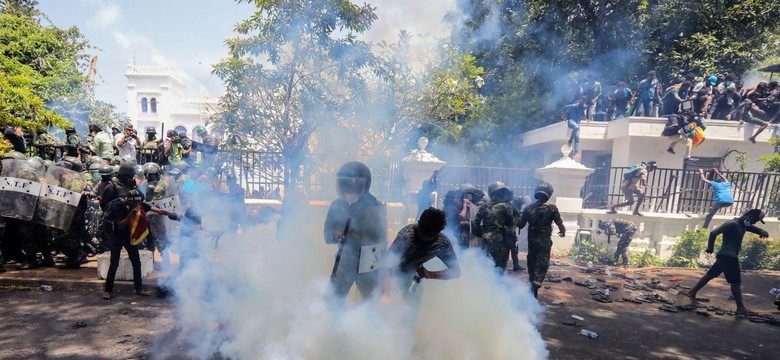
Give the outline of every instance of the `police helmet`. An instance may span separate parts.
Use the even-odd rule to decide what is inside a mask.
[[[488,186],[488,195],[493,202],[507,202],[511,201],[512,197],[512,192],[506,185],[506,184],[500,181],[497,181]]]
[[[156,129],[154,127],[150,126],[146,128],[146,133],[149,134],[156,134]]]
[[[75,127],[71,126],[69,126],[65,128],[65,134],[71,134],[76,133],[76,131]]]
[[[82,165],[81,161],[77,158],[72,156],[66,156],[62,158],[62,162],[69,163],[70,165],[68,168],[74,171],[80,172],[83,171]]]
[[[32,169],[37,172],[44,172],[46,168],[41,158],[36,156],[37,157],[32,157],[27,160],[27,162],[31,169]]]
[[[94,164],[102,165],[102,158],[101,158],[97,156],[91,156],[87,158],[84,163],[85,167],[90,168],[91,168],[91,165]]]
[[[123,164],[119,166],[116,172],[116,175],[120,182],[125,184],[129,184],[133,179],[135,175],[135,170],[133,166],[129,164]]]
[[[338,184],[338,190],[340,194],[347,193],[356,193],[361,194],[369,191],[372,177],[370,170],[364,163],[356,161],[352,161],[344,164],[337,172]]]
[[[144,175],[148,177],[151,174],[159,174],[161,171],[161,167],[156,163],[152,162],[148,162],[143,165],[142,168]]]
[[[100,169],[98,170],[99,174],[103,177],[109,176],[113,176],[113,175],[115,171],[114,167],[109,165],[104,165],[98,168]]]
[[[199,126],[197,127],[196,128],[196,132],[199,136],[204,137],[207,135],[208,135],[208,130],[203,126]]]
[[[7,159],[26,160],[27,158],[23,153],[16,151],[11,151],[4,154],[2,159],[4,160]]]
[[[89,166],[88,170],[92,179],[96,179],[94,180],[100,179],[101,175],[100,173],[100,169],[102,165],[98,163],[93,163]]]
[[[167,137],[169,138],[178,137],[178,135],[176,131],[174,130],[168,130],[166,134]]]
[[[142,165],[138,165],[134,166],[134,168],[135,173],[134,174],[135,177],[141,179],[145,179],[145,174]]]
[[[43,160],[42,162],[45,167],[47,170],[52,167],[57,165],[55,163],[55,162],[51,160]]]
[[[534,195],[534,197],[538,200],[542,200],[547,201],[551,198],[554,191],[552,185],[546,182],[542,182],[536,189]]]

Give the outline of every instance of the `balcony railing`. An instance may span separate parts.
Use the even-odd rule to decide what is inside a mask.
[[[648,174],[648,183],[646,191],[646,198],[639,211],[667,213],[691,213],[702,214],[708,212],[714,200],[711,186],[701,181],[698,171],[679,169],[658,169]],[[719,214],[730,215],[738,215],[752,208],[761,208],[772,216],[780,215],[780,174],[769,173],[724,172],[722,173],[732,184],[732,193],[734,197],[734,205],[720,211]],[[616,167],[612,168],[599,168],[587,178],[581,194],[584,200],[584,207],[591,209],[605,209],[610,205],[626,201],[621,186],[627,167]]]

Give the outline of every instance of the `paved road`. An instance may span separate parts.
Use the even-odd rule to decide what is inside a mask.
[[[591,299],[587,288],[564,282],[554,284],[541,292],[541,299],[549,304],[557,299],[566,301],[566,305],[548,305],[542,329],[553,359],[776,359],[780,349],[780,327],[756,323],[726,315],[707,318],[693,313],[666,313],[658,310],[659,304],[599,303]],[[159,358],[168,359],[185,358],[180,339],[175,330],[174,309],[168,300],[155,297],[135,297],[126,292],[115,292],[113,300],[107,302],[101,299],[99,290],[59,290],[45,292],[38,289],[0,286],[0,359],[96,359]],[[768,290],[780,283],[779,273],[751,273],[744,275],[746,300],[753,309],[780,318],[780,312],[772,308]],[[732,310],[734,304],[729,301],[725,281],[718,279],[700,295],[712,299],[710,304]],[[578,334],[581,329],[561,324],[573,314],[585,317],[584,327],[599,333],[600,338],[595,341]],[[703,271],[677,270],[658,270],[668,276],[681,276],[684,284],[691,284]],[[553,267],[552,273],[561,275],[572,274],[575,280],[584,276],[571,267]],[[613,293],[613,297],[629,295],[622,289]],[[622,280],[607,278],[608,283],[620,284]],[[522,272],[511,276],[525,276]],[[516,358],[523,358],[521,351]]]

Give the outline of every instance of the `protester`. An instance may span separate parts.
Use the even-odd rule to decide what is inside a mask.
[[[555,223],[559,230],[558,235],[564,238],[566,230],[557,207],[548,203],[554,191],[553,186],[547,183],[542,183],[536,189],[534,196],[537,201],[524,209],[518,225],[518,229],[524,228],[528,223],[528,247],[527,264],[532,293],[534,297],[538,297],[538,290],[542,285],[547,273],[552,245],[552,223]]]
[[[710,174],[709,178],[705,177],[703,169],[699,169],[700,178],[704,182],[710,185],[713,189],[714,202],[711,209],[705,218],[703,228],[708,229],[712,219],[717,212],[723,208],[732,206],[734,200],[732,194],[732,185],[716,168],[712,168]]]
[[[765,213],[759,209],[751,209],[738,218],[728,221],[710,232],[706,253],[712,254],[714,250],[714,245],[717,237],[723,233],[722,245],[716,256],[716,260],[709,270],[687,294],[692,301],[697,302],[696,295],[708,282],[717,277],[722,273],[731,287],[731,292],[737,307],[737,315],[742,316],[756,315],[744,306],[741,288],[741,281],[740,266],[738,258],[745,232],[749,231],[763,238],[768,238],[768,232],[753,225],[759,222],[764,223]]]
[[[490,185],[488,190],[490,202],[480,207],[471,225],[472,234],[482,239],[482,248],[493,261],[497,272],[503,273],[507,264],[510,248],[518,241],[515,232],[515,225],[520,216],[519,212],[511,203],[513,196],[512,191],[502,182],[497,182]]]
[[[583,104],[585,107],[585,119],[594,120],[594,116],[595,114],[597,101],[602,96],[602,87],[600,82],[596,81],[592,74],[588,74],[585,81],[580,90],[580,95],[583,100]]]
[[[693,113],[697,116],[702,118],[706,116],[712,99],[710,93],[703,89],[698,91],[699,92],[694,91],[694,96],[692,97],[693,103]]]
[[[573,144],[571,156],[573,157],[579,153],[580,131],[580,124],[585,114],[586,102],[584,98],[580,98],[573,103],[565,106],[564,111],[566,118],[568,128],[572,130],[571,136],[568,141],[568,144],[571,148]]]
[[[451,242],[443,232],[446,222],[444,211],[434,208],[428,208],[423,211],[417,223],[408,225],[401,229],[390,247],[385,262],[387,269],[393,280],[400,290],[407,305],[410,305],[415,312],[419,307],[421,301],[424,285],[420,282],[425,279],[446,280],[457,279],[461,273],[457,257]],[[424,264],[434,258],[439,258],[446,266],[446,270],[436,271],[431,271],[425,268]],[[389,284],[385,282],[385,295],[387,295]],[[419,283],[412,287],[413,282]]]
[[[631,104],[633,99],[633,95],[630,89],[628,89],[626,84],[623,80],[616,85],[616,89],[612,92],[610,100],[614,103],[614,113],[608,116],[610,120],[619,119],[625,117],[629,109],[629,105]]]
[[[676,154],[675,147],[678,144],[682,144],[685,148],[684,160],[687,161],[696,160],[692,158],[693,140],[689,135],[697,126],[701,127],[702,124],[692,121],[688,121],[693,117],[689,114],[684,114],[680,115],[673,114],[669,118],[661,135],[666,138],[671,142],[666,151],[671,154]]]
[[[732,83],[725,87],[721,93],[719,90],[719,95],[714,102],[712,108],[712,113],[710,118],[715,119],[729,120],[731,119],[741,100],[739,95],[737,92],[736,84]]]
[[[634,197],[637,196],[636,205],[632,215],[642,216],[639,210],[646,196],[646,191],[648,174],[657,168],[655,161],[649,161],[646,163],[644,162],[629,169],[624,175],[624,179],[621,184],[621,188],[626,198],[626,202],[609,206],[608,214],[617,214],[616,208],[633,205],[635,201]]]
[[[637,94],[637,101],[638,103],[635,109],[635,113],[639,116],[650,117],[655,116],[654,111],[660,102],[660,93],[659,91],[660,85],[656,77],[656,71],[649,71],[647,74],[646,79],[642,80],[638,85]]]
[[[109,203],[103,216],[104,228],[109,239],[110,251],[110,263],[104,287],[103,298],[107,300],[111,299],[115,277],[119,264],[121,248],[126,250],[133,269],[134,295],[150,295],[142,290],[142,278],[140,257],[138,245],[145,235],[136,225],[145,217],[145,213],[151,211],[167,216],[172,219],[179,219],[176,214],[151,206],[143,202],[143,196],[137,188],[129,191],[126,197],[115,199]],[[140,236],[137,231],[141,231]]]
[[[118,134],[114,137],[114,143],[118,150],[118,156],[131,159],[133,164],[136,163],[136,149],[141,143],[137,136],[133,134],[133,124],[126,124],[122,133]]]
[[[677,114],[681,111],[681,103],[687,99],[686,93],[687,94],[691,87],[691,83],[686,81],[682,83],[679,87],[671,87],[662,98],[662,105],[661,116]]]
[[[4,135],[5,139],[11,143],[13,147],[13,150],[26,155],[26,143],[23,135],[23,131],[21,127],[15,127],[7,126],[4,131]]]
[[[369,192],[372,180],[371,172],[365,164],[355,161],[344,164],[337,173],[339,198],[332,202],[328,211],[324,226],[324,235],[326,244],[335,244],[339,246],[331,277],[330,286],[331,290],[328,299],[332,306],[339,308],[343,306],[346,296],[354,283],[364,299],[370,299],[375,293],[378,283],[377,267],[367,269],[359,267],[361,258],[365,256],[364,263],[372,262],[378,252],[384,252],[387,245],[387,218],[385,206]]]

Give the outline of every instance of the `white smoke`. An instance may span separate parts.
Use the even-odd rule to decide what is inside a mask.
[[[325,245],[321,235],[324,216],[309,213],[300,233],[294,238],[276,241],[274,225],[259,226],[240,236],[222,239],[216,251],[209,240],[204,240],[197,244],[201,257],[176,271],[169,279],[177,309],[180,339],[189,355],[203,360],[217,355],[228,358],[247,359],[492,359],[516,358],[520,350],[524,359],[541,359],[548,355],[536,326],[542,309],[529,293],[527,283],[495,276],[491,263],[476,249],[458,255],[463,277],[449,281],[423,280],[424,294],[416,330],[413,334],[402,322],[406,310],[396,288],[390,302],[361,302],[351,293],[344,313],[335,313],[329,310],[324,298],[336,248]]]

